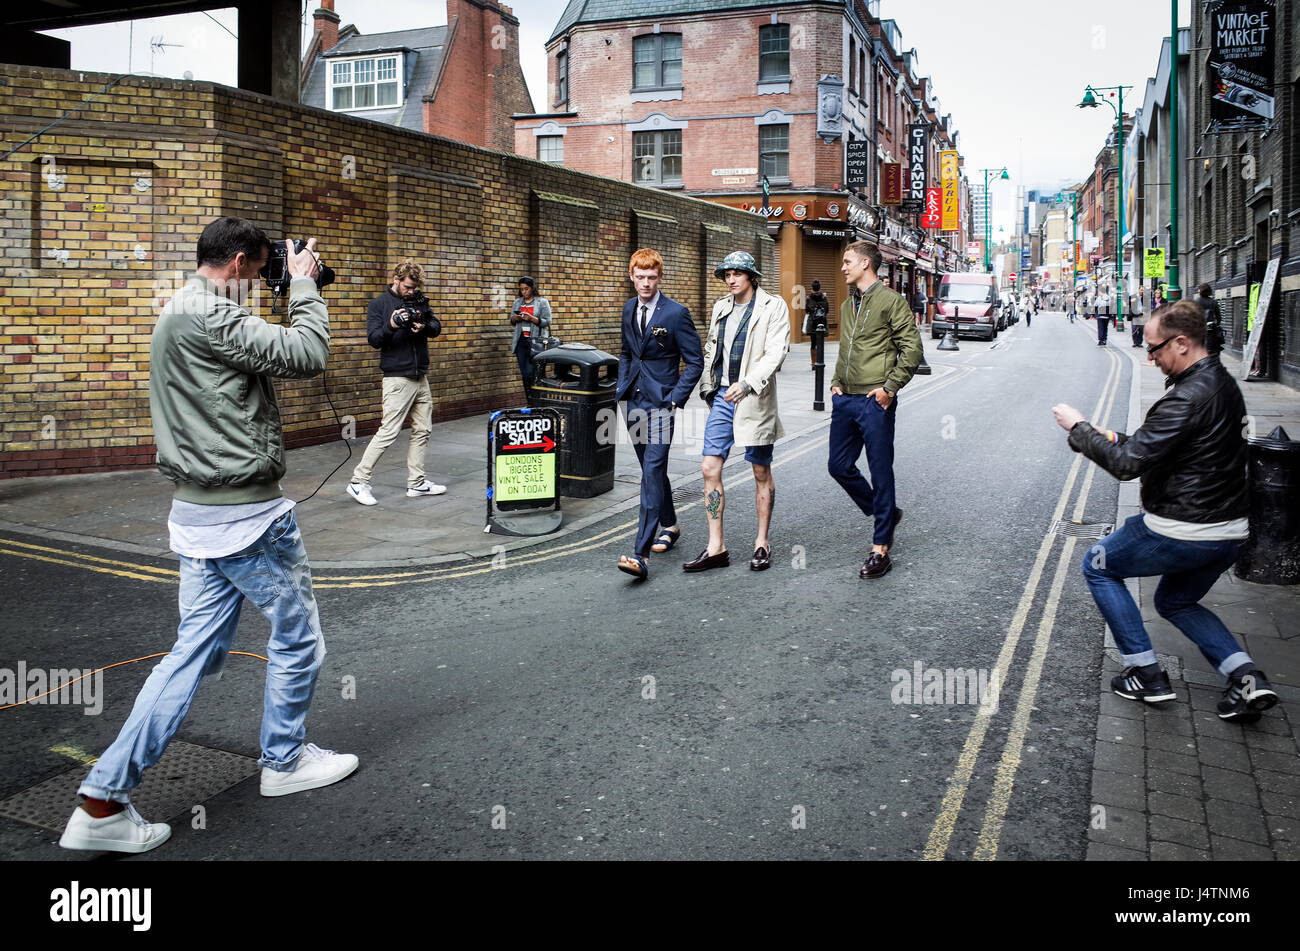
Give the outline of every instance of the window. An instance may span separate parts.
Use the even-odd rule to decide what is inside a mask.
[[[772,179],[789,179],[789,124],[759,126],[760,175],[764,175]]]
[[[760,80],[785,79],[790,75],[789,66],[790,62],[789,49],[789,26],[785,24],[777,24],[760,27]]]
[[[855,40],[852,36],[849,38],[848,67],[849,78],[848,87],[849,91],[855,93],[858,91],[857,76],[857,49]]]
[[[540,161],[562,165],[564,156],[564,137],[559,135],[553,136],[537,136],[537,157]]]
[[[639,132],[633,134],[634,156],[634,181],[639,184],[660,185],[680,185],[682,180],[682,134],[680,130],[666,130],[658,132]]]
[[[682,85],[682,39],[680,34],[654,34],[634,38],[634,89],[657,88]]]
[[[339,62],[334,60],[331,65],[332,110],[359,109],[392,106],[398,104],[398,55],[392,55]]]
[[[556,99],[557,104],[568,103],[568,67],[567,52],[562,51],[557,54],[556,61],[556,73],[557,77],[556,86],[557,90]]]

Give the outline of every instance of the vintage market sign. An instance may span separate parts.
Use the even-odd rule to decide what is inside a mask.
[[[1165,250],[1158,248],[1147,248],[1144,253],[1144,277],[1164,278],[1165,274]],[[1068,253],[1063,252],[1063,256],[1068,257]]]

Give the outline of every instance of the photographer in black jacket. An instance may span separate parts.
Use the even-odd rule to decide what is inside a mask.
[[[425,479],[424,455],[432,428],[432,400],[427,378],[429,359],[427,340],[438,335],[441,328],[421,290],[423,283],[423,270],[409,257],[394,269],[392,283],[388,290],[370,302],[367,318],[367,337],[371,346],[380,351],[380,368],[383,373],[382,394],[383,420],[355,469],[347,488],[349,495],[363,505],[376,505],[370,484],[374,468],[383,452],[395,441],[408,414],[412,417],[408,453],[408,497],[439,495],[446,491],[446,487]]]
[[[1147,353],[1166,376],[1167,392],[1151,406],[1141,427],[1130,435],[1095,428],[1075,409],[1062,403],[1052,408],[1057,422],[1069,432],[1069,445],[1123,481],[1140,476],[1142,512],[1089,550],[1082,568],[1092,595],[1112,632],[1126,669],[1111,681],[1114,692],[1125,699],[1155,703],[1176,698],[1168,677],[1159,664],[1136,604],[1124,584],[1125,578],[1162,575],[1152,601],[1156,611],[1189,638],[1229,683],[1217,711],[1224,721],[1251,722],[1278,701],[1266,678],[1220,619],[1198,603],[1224,571],[1233,565],[1249,533],[1246,472],[1245,403],[1237,383],[1205,346],[1206,319],[1200,304],[1184,300],[1156,311],[1143,329]]]

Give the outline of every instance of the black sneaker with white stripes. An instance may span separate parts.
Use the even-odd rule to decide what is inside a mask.
[[[1160,668],[1151,676],[1144,675],[1140,667],[1129,667],[1111,681],[1113,691],[1122,698],[1153,703],[1172,700],[1176,697],[1166,672]]]
[[[1262,671],[1251,665],[1244,665],[1230,675],[1228,686],[1217,706],[1219,718],[1230,721],[1253,722],[1258,719],[1260,714],[1277,703],[1278,697]]]

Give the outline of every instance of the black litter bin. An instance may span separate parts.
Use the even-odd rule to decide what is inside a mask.
[[[529,401],[529,406],[553,408],[561,414],[561,427],[558,463],[559,491],[563,497],[588,498],[610,491],[613,486],[615,462],[615,436],[618,426],[616,400],[618,357],[585,344],[571,343],[545,350],[534,358],[535,378]]]
[[[1300,584],[1300,441],[1292,441],[1280,425],[1266,437],[1249,440],[1248,480],[1250,499],[1250,538],[1236,564],[1236,574],[1245,580],[1267,584]]]

